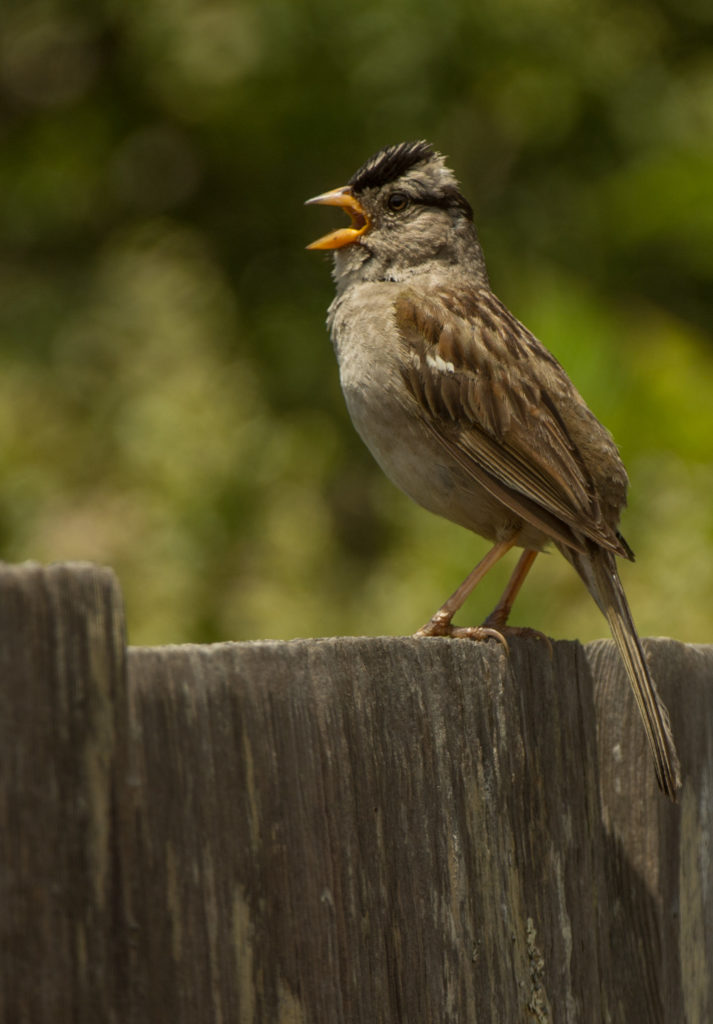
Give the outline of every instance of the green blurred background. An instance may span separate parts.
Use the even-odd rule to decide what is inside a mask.
[[[485,542],[418,509],[383,479],[347,421],[324,317],[332,293],[328,257],[303,251],[306,243],[340,221],[335,212],[303,208],[304,198],[344,182],[369,154],[388,143],[425,136],[447,154],[473,204],[495,291],[559,357],[597,415],[614,432],[629,470],[632,490],[622,529],[638,556],[622,573],[641,632],[713,642],[713,7],[709,0],[445,0],[362,0],[357,6],[314,0],[102,0],[86,5],[26,1],[4,4],[0,44],[0,361],[0,556],[7,560],[89,559],[114,566],[123,585],[132,643],[156,643],[344,633],[409,633],[428,617],[487,549]],[[603,636],[604,622],[569,566],[557,554],[539,559],[512,618],[558,636]],[[478,622],[491,609],[515,558],[472,597],[460,621]]]

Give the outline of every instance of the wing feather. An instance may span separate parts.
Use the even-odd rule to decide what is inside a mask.
[[[593,432],[598,431],[611,443],[610,436],[587,409],[558,362],[490,292],[474,293],[466,298],[444,290],[425,301],[405,288],[395,303],[395,315],[403,347],[403,378],[430,429],[458,463],[509,508],[556,539],[581,550],[577,537],[585,536],[617,554],[629,555],[613,524],[603,514],[592,472],[562,413],[571,407]],[[624,504],[626,478],[622,467],[622,500]]]

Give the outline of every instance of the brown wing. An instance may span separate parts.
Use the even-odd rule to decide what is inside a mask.
[[[461,466],[518,515],[567,545],[582,550],[582,534],[615,553],[629,555],[614,527],[604,519],[592,475],[564,419],[569,409],[593,431],[598,431],[609,440],[608,435],[587,409],[558,362],[491,293],[474,293],[466,299],[444,290],[425,301],[405,289],[394,306],[397,322],[404,348],[403,377],[430,428]]]

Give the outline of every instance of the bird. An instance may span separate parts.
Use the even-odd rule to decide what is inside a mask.
[[[335,294],[326,318],[337,359],[341,386],[352,423],[386,476],[420,506],[489,540],[493,546],[452,595],[414,635],[483,640],[518,630],[506,624],[514,601],[538,553],[551,542],[573,566],[607,620],[641,714],[661,791],[673,801],[681,785],[681,773],[667,709],[659,696],[618,573],[616,557],[633,560],[633,552],[618,529],[629,479],[611,433],[596,419],[556,358],[498,299],[491,288],[471,206],[445,157],[424,139],[387,146],[374,154],[342,185],[307,200],[307,205],[335,206],[348,214],[351,223],[313,241],[307,249],[332,253]],[[457,627],[451,620],[483,576],[514,546],[523,550],[499,603],[481,626]]]

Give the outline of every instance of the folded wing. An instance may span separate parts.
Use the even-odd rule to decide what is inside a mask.
[[[580,551],[585,536],[614,553],[631,557],[631,552],[619,536],[611,515],[605,515],[596,484],[596,474],[584,455],[587,431],[598,432],[614,447],[607,432],[591,414],[555,358],[489,293],[475,292],[465,298],[443,289],[425,302],[405,289],[395,303],[395,313],[403,350],[402,376],[433,434],[462,468],[520,517],[566,545]],[[620,480],[608,481],[608,488],[620,489],[619,508],[625,503],[626,476],[622,466]],[[605,510],[611,512],[611,499]]]

